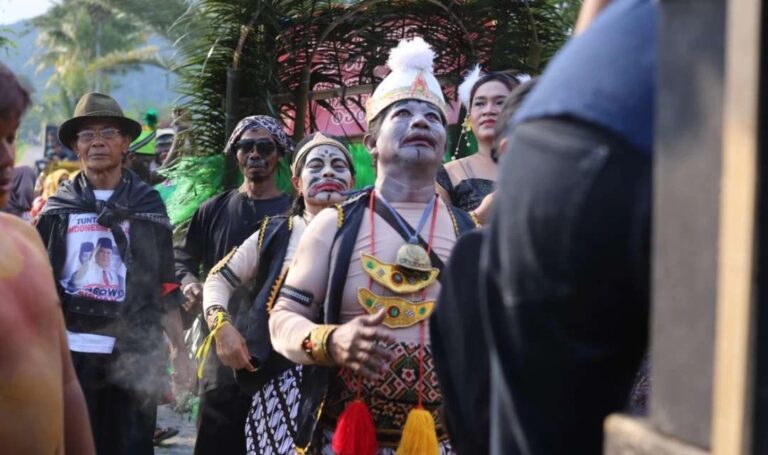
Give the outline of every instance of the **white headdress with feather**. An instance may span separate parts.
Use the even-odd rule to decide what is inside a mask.
[[[435,54],[430,45],[420,37],[416,37],[410,40],[401,40],[397,46],[390,51],[387,66],[392,70],[376,89],[366,103],[366,115],[368,121],[372,120],[384,109],[395,102],[406,99],[417,99],[435,104],[443,114],[444,118],[447,118],[447,109],[440,85],[433,73],[433,63]]]
[[[480,66],[478,63],[465,77],[463,82],[458,86],[458,93],[459,99],[468,112],[470,110],[471,92],[478,80],[485,75],[481,70]]]

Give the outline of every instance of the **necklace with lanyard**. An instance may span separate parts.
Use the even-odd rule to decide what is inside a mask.
[[[412,232],[412,229],[399,213],[395,210],[385,198],[378,194],[375,194],[385,207],[391,212],[403,231],[408,233],[407,243],[399,248],[397,254],[395,263],[399,266],[409,271],[420,272],[428,272],[432,270],[432,265],[429,255],[419,242],[419,236],[429,218],[430,213],[434,211],[437,201],[437,195],[434,195],[423,211],[415,232]]]

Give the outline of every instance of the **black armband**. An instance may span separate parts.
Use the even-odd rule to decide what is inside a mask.
[[[310,292],[305,291],[288,285],[283,285],[280,291],[279,296],[301,304],[308,307],[311,306],[314,299],[314,295]]]

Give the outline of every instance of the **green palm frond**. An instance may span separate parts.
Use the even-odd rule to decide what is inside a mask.
[[[157,54],[157,48],[143,47],[147,38],[146,27],[115,7],[106,0],[61,0],[45,13],[31,20],[31,25],[38,31],[37,44],[40,50],[33,56],[32,61],[38,71],[53,69],[45,87],[58,95],[48,99],[60,106],[70,106],[85,92],[94,90],[109,91],[111,84],[111,75],[129,70],[147,63],[165,67],[165,63]]]
[[[116,51],[94,60],[88,66],[88,72],[95,72],[99,70],[104,70],[112,72],[130,68],[135,68],[140,65],[149,65],[158,67],[162,69],[168,69],[168,62],[161,57],[157,46],[145,46],[145,47],[133,49],[125,51]]]
[[[175,44],[184,61],[176,69],[181,75],[179,87],[184,105],[192,113],[201,153],[216,153],[224,146],[226,71],[237,65],[241,79],[239,116],[260,113],[281,116],[289,122],[297,122],[296,138],[317,128],[315,118],[317,108],[332,109],[329,100],[310,100],[310,92],[363,85],[372,87],[380,81],[388,52],[401,38],[420,35],[433,45],[437,54],[435,72],[446,84],[448,97],[456,97],[452,85],[471,64],[478,62],[490,70],[511,70],[536,74],[566,38],[571,28],[563,14],[563,3],[574,5],[574,1],[442,0],[364,0],[342,2],[322,0],[198,0],[194,14],[179,20],[176,26],[188,31]],[[341,109],[364,108],[364,95],[357,94],[339,99]],[[189,24],[194,22],[199,27],[193,31]]]

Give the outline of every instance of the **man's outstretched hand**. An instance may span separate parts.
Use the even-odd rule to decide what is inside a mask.
[[[387,369],[389,363],[394,356],[383,344],[388,344],[394,342],[392,336],[384,330],[382,324],[385,318],[385,311],[382,310],[373,315],[359,316],[340,326],[330,334],[327,348],[331,357],[339,366],[348,368],[353,372],[361,375],[368,379],[374,379]]]

